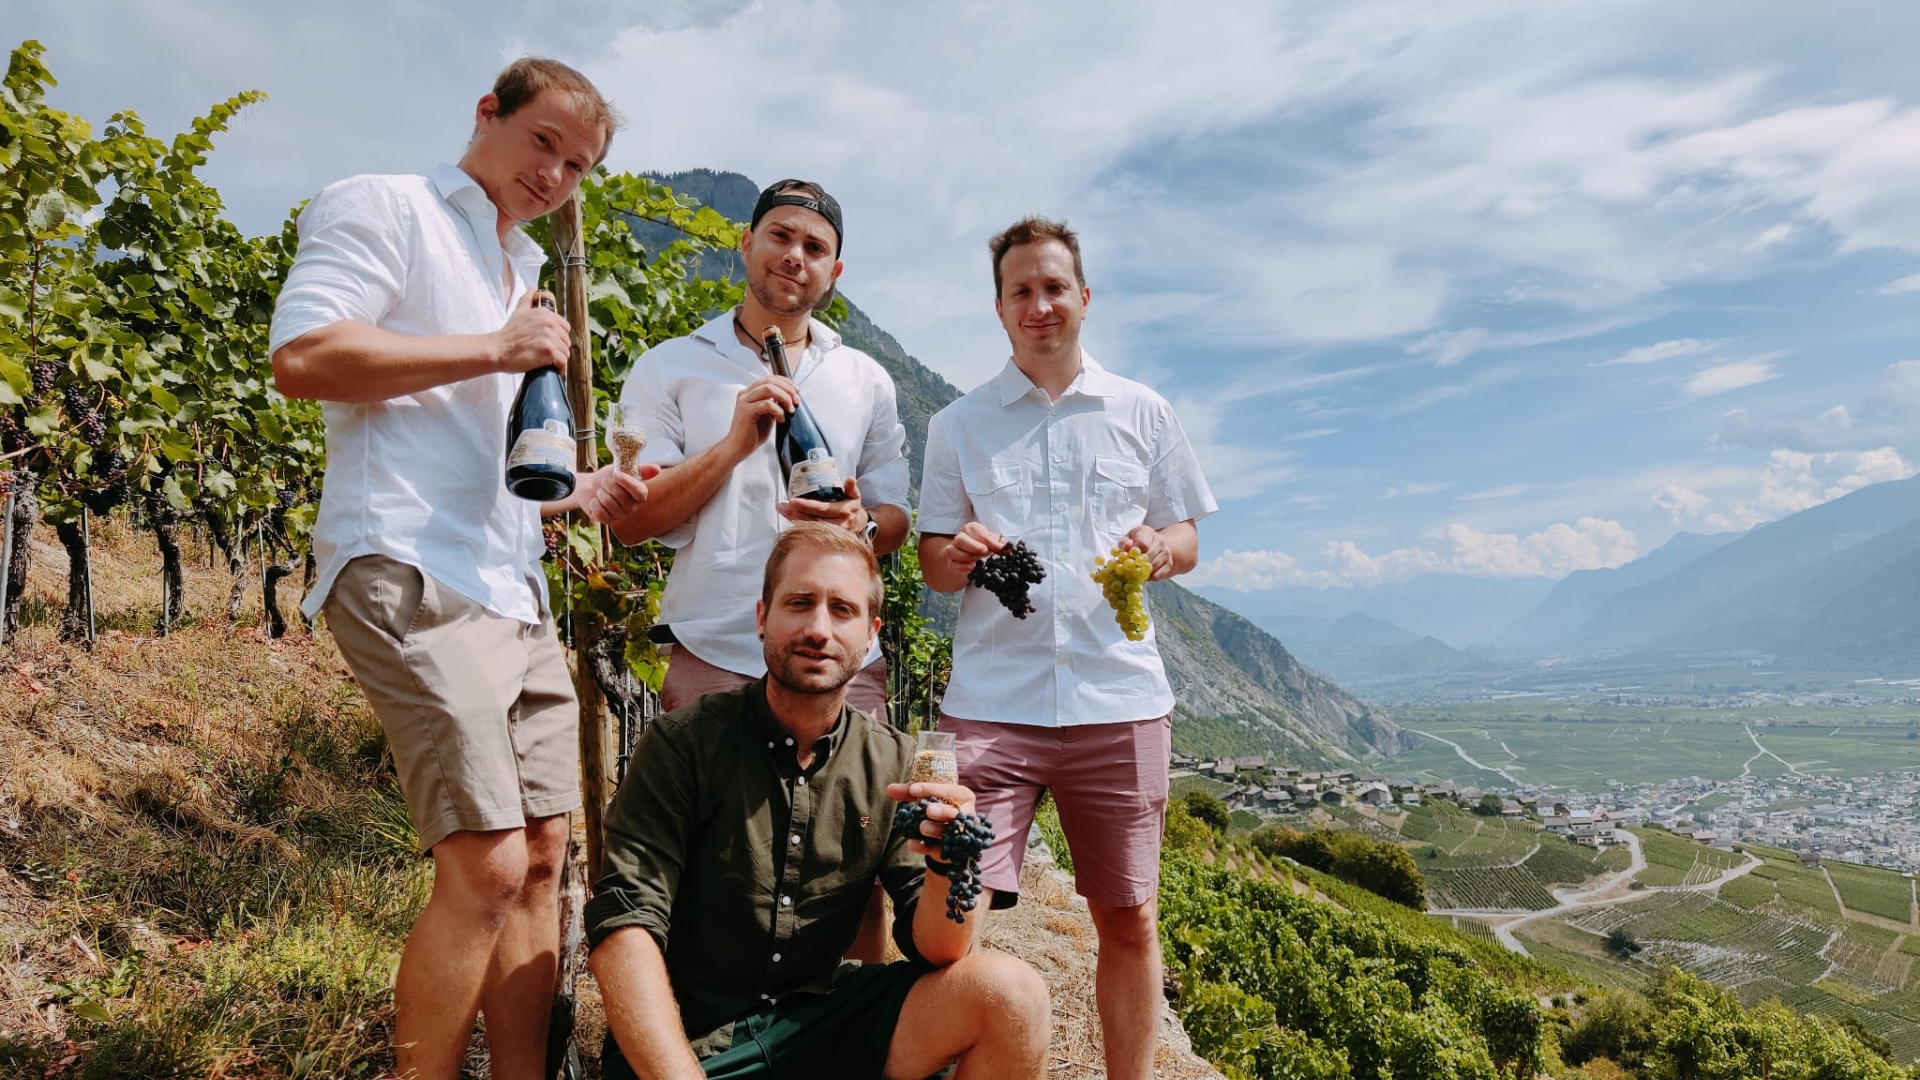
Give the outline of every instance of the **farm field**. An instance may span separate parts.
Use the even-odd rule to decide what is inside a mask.
[[[1676,965],[1732,989],[1749,1004],[1776,997],[1797,1010],[1836,1018],[1849,1015],[1890,1040],[1900,1061],[1920,1059],[1920,931],[1907,933],[1908,919],[1888,916],[1911,898],[1911,881],[1894,871],[1829,861],[1822,865],[1802,865],[1795,853],[1762,846],[1744,846],[1762,863],[1714,892],[1676,889],[1629,902],[1523,926],[1517,931],[1531,954],[1603,983],[1635,986],[1663,963]],[[1745,862],[1744,854],[1706,848],[1657,829],[1636,829],[1649,865],[1639,878],[1650,887],[1701,883]],[[1643,949],[1633,961],[1609,956],[1601,942],[1615,929],[1628,933]],[[1832,873],[1854,917],[1844,919],[1826,877]]]
[[[1394,773],[1434,783],[1506,785],[1498,769],[1524,783],[1598,791],[1609,779],[1632,785],[1696,776],[1714,780],[1736,779],[1748,768],[1756,776],[1776,776],[1788,770],[1772,757],[1759,757],[1745,727],[1749,723],[1766,748],[1803,771],[1874,775],[1920,767],[1920,739],[1910,738],[1916,710],[1696,710],[1608,707],[1613,716],[1569,720],[1559,704],[1530,699],[1525,709],[1508,702],[1439,707],[1406,706],[1396,719],[1407,729],[1452,741],[1485,768],[1474,768],[1450,746],[1431,738],[1394,758]]]

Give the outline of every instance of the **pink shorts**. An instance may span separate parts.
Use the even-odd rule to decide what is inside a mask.
[[[672,648],[660,696],[662,711],[672,711],[695,702],[702,696],[736,689],[753,681],[752,677],[715,666],[695,655],[682,644]],[[888,667],[883,656],[860,670],[847,685],[847,701],[855,708],[884,723],[888,723],[887,702]]]
[[[1170,717],[1133,722],[1050,727],[959,719],[942,713],[938,729],[956,734],[960,782],[975,792],[977,807],[988,815],[997,837],[982,861],[982,884],[994,891],[995,908],[1015,904],[1027,838],[1042,791],[1051,789],[1072,857],[1077,891],[1095,903],[1121,908],[1139,905],[1156,895],[1162,834],[1169,787]]]

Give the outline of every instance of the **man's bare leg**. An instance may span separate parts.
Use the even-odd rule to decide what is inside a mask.
[[[456,1080],[469,1042],[498,937],[518,896],[525,890],[528,851],[522,829],[481,832],[456,832],[434,846],[434,880],[430,899],[409,936],[396,977],[396,1074],[404,1080]]]
[[[976,952],[955,963],[922,976],[908,993],[895,1030],[884,1073],[888,1080],[920,1080],[941,1070],[957,1057],[960,1063],[951,1080],[1038,1080],[1043,1074],[1044,1058],[1051,1031],[1049,992],[1043,980],[1028,964],[1005,954]]]
[[[530,820],[525,830],[527,857],[525,884],[502,924],[479,1003],[486,1020],[486,1033],[492,1076],[497,1080],[541,1080],[552,1001],[557,987],[559,936],[558,887],[569,835],[569,817],[560,815]]]
[[[886,959],[887,947],[890,931],[890,924],[884,887],[876,880],[871,893],[869,903],[858,934],[854,943],[845,954],[845,958],[871,964],[883,963]]]
[[[1115,907],[1090,901],[1089,908],[1098,940],[1096,999],[1102,1023],[1107,1077],[1111,1080],[1151,1080],[1163,1007],[1163,958],[1157,931],[1157,903],[1152,899],[1133,907]]]

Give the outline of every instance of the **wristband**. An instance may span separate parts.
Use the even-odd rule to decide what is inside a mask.
[[[924,856],[926,873],[945,878],[950,876],[950,864],[940,862],[931,856]]]

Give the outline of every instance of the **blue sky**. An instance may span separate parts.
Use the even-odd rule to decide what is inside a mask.
[[[965,389],[998,369],[1006,350],[992,311],[984,238],[1023,212],[1064,214],[1083,230],[1091,287],[1090,351],[1175,400],[1223,501],[1203,530],[1202,582],[1232,587],[1365,584],[1425,573],[1548,577],[1643,555],[1676,531],[1743,527],[1915,469],[1920,447],[1920,69],[1909,60],[1920,9],[1907,4],[1282,2],[1020,4],[975,2],[581,3],[556,27],[546,6],[519,3],[264,5],[227,0],[15,0],[9,31],[46,42],[61,104],[96,120],[128,106],[170,131],[213,100],[250,87],[270,94],[224,143],[210,170],[242,227],[260,232],[327,180],[358,171],[417,171],[458,155],[475,99],[502,62],[527,50],[557,54],[592,74],[632,116],[608,163],[626,169],[714,168],[821,179],[848,208],[847,291],[924,360]]]

